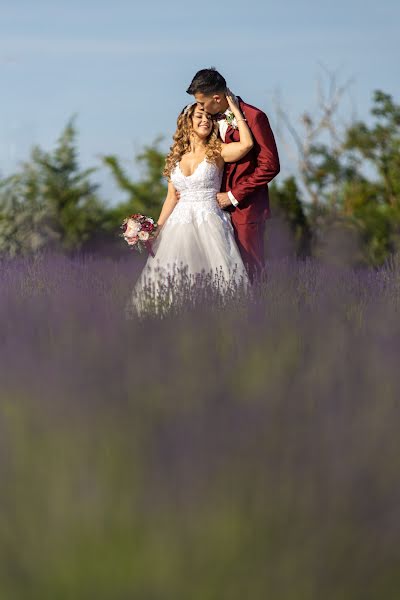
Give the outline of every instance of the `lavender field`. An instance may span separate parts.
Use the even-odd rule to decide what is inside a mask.
[[[394,256],[383,267],[357,270],[310,260],[277,259],[268,261],[268,280],[247,299],[237,295],[222,306],[210,295],[165,318],[126,319],[124,307],[142,264],[142,257],[104,258],[90,254],[69,256],[46,253],[33,257],[0,260],[0,343],[0,598],[6,600],[223,600],[347,600],[398,599],[400,586],[400,438],[399,434],[400,362],[400,256]]]

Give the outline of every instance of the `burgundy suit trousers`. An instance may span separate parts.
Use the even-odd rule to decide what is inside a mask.
[[[239,248],[240,253],[247,270],[251,282],[253,283],[257,277],[265,274],[265,262],[264,239],[266,224],[265,220],[260,222],[237,224],[234,225],[235,240]]]

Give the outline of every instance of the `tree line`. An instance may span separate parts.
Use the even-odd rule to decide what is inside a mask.
[[[289,233],[291,241],[289,252],[299,257],[315,256],[332,251],[331,240],[336,240],[336,247],[346,247],[346,258],[354,264],[378,266],[400,248],[400,107],[388,93],[378,90],[373,93],[370,124],[360,121],[353,122],[339,135],[334,122],[334,101],[326,103],[321,116],[303,114],[303,134],[298,134],[286,118],[286,123],[298,150],[298,174],[285,177],[281,175],[269,185],[272,217],[268,231],[273,231],[274,223],[279,221]],[[129,214],[140,211],[157,219],[166,194],[166,182],[162,175],[165,155],[160,146],[162,138],[157,138],[152,144],[145,146],[135,159],[143,168],[143,176],[134,180],[122,166],[116,155],[101,156],[102,166],[108,169],[116,183],[127,198],[112,207],[99,194],[99,185],[93,181],[99,166],[83,170],[79,166],[75,117],[71,117],[52,151],[47,152],[37,146],[33,147],[28,161],[20,163],[17,172],[0,180],[0,256],[25,255],[52,248],[68,252],[99,248],[119,251],[123,244],[119,236],[122,219]]]

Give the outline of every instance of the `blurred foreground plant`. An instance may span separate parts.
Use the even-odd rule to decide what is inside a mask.
[[[124,308],[141,267],[140,260],[102,261],[91,255],[68,258],[48,253],[33,259],[2,260],[0,272],[0,319],[2,324],[0,354],[0,597],[6,599],[149,599],[158,600],[272,598],[280,600],[397,599],[400,582],[399,521],[399,395],[398,358],[400,347],[400,274],[398,257],[378,270],[352,269],[310,261],[269,261],[267,283],[238,307],[234,302],[214,307],[212,295],[164,318],[125,319]]]

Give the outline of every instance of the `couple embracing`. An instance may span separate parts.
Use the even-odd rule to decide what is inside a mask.
[[[171,149],[166,159],[164,174],[168,180],[168,192],[158,219],[158,233],[153,246],[154,257],[150,255],[134,289],[134,296],[138,297],[146,283],[153,281],[178,267],[185,267],[189,275],[218,272],[227,281],[235,280],[252,284],[264,273],[264,241],[265,223],[269,215],[268,183],[280,172],[279,159],[274,137],[266,113],[230,93],[224,77],[213,68],[197,71],[186,92],[194,96],[194,102],[186,106],[179,115]]]

